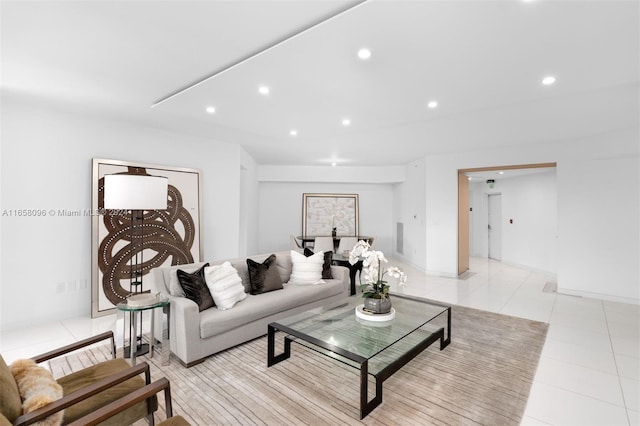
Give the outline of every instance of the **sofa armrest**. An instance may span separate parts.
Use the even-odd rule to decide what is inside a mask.
[[[194,353],[200,346],[200,314],[197,303],[187,298],[173,296],[169,296],[171,313],[170,334],[171,351],[181,360],[186,364],[201,357],[199,353]]]
[[[331,272],[334,279],[341,280],[343,283],[345,295],[350,295],[350,279],[349,270],[347,267],[336,265],[331,265]]]

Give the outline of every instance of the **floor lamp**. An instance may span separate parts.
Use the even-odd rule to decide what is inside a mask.
[[[131,253],[129,263],[129,272],[130,290],[132,294],[143,292],[144,242],[144,212],[151,210],[167,210],[168,186],[168,178],[157,176],[126,174],[104,175],[104,210],[125,210],[129,212],[130,220],[129,233],[130,237],[129,244],[120,250],[127,250]],[[142,313],[140,310],[140,342],[136,342],[136,356],[148,353],[148,345],[142,345]],[[129,356],[130,352],[125,347],[125,356]],[[133,346],[133,341],[129,344]]]

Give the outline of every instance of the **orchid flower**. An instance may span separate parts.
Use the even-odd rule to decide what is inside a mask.
[[[397,267],[392,266],[383,271],[382,264],[389,263],[383,252],[372,250],[368,242],[360,240],[350,252],[349,263],[353,265],[362,259],[363,268],[361,273],[365,283],[362,285],[363,289],[363,297],[367,297],[384,298],[388,297],[389,284],[383,279],[385,274],[398,279],[398,286],[405,286],[407,279],[403,271]]]

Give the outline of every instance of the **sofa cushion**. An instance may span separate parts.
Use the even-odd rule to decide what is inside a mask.
[[[22,402],[22,414],[27,414],[50,404],[63,397],[63,389],[55,380],[49,371],[39,366],[31,359],[20,359],[13,362],[10,367],[11,372],[17,384]],[[62,424],[64,414],[64,410],[60,410],[37,424],[53,426]]]
[[[290,253],[293,265],[291,276],[288,283],[296,285],[313,285],[323,283],[322,276],[322,269],[324,261],[324,254],[321,252],[316,253],[309,257],[292,250]]]
[[[242,284],[241,279],[236,270],[231,263],[227,261],[220,265],[216,265],[205,268],[205,280],[215,304],[218,309],[223,310],[230,309],[238,302],[245,299],[247,295]]]
[[[322,270],[322,279],[333,279],[331,271],[331,267],[333,260],[333,251],[325,251],[324,254],[324,262]],[[303,253],[307,257],[311,256],[315,253],[309,248],[305,246]]]
[[[10,421],[12,421],[22,414],[22,404],[17,384],[10,369],[0,354],[0,413]]]
[[[194,301],[198,306],[200,312],[211,307],[215,306],[214,302],[205,280],[204,269],[210,265],[207,263],[193,273],[188,273],[180,269],[176,271],[180,284],[184,291],[186,297]]]
[[[251,294],[259,294],[281,289],[283,288],[280,275],[276,265],[276,254],[271,254],[264,262],[260,263],[257,262],[252,259],[247,259],[247,265],[249,272],[249,276],[251,284]]]
[[[342,280],[326,280],[325,285],[307,286],[285,285],[283,290],[264,293],[257,295],[249,295],[243,302],[238,304],[231,310],[222,311],[215,309],[209,309],[200,313],[200,335],[203,340],[227,332],[249,323],[283,312],[288,311],[295,307],[301,306],[331,297],[344,292],[344,284]],[[264,333],[268,330],[265,324]]]

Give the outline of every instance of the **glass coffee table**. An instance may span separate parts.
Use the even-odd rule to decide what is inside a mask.
[[[268,367],[290,358],[291,343],[295,342],[360,370],[360,415],[362,419],[382,402],[382,386],[383,382],[434,342],[440,339],[440,350],[444,349],[451,341],[451,307],[422,299],[392,294],[391,298],[395,312],[395,318],[389,321],[369,321],[359,318],[355,313],[356,307],[364,302],[361,296],[350,296],[339,304],[310,310],[268,324]],[[283,353],[275,355],[275,338],[277,330],[285,333]],[[368,400],[368,375],[375,377],[375,398]]]

